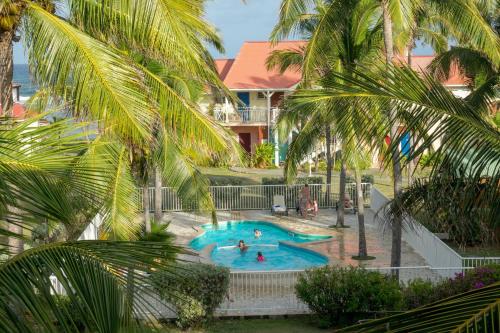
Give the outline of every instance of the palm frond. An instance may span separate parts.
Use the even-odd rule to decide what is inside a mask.
[[[46,332],[77,331],[79,322],[85,326],[87,330],[113,332],[117,332],[138,327],[138,323],[131,313],[144,318],[156,312],[149,303],[156,298],[154,293],[146,284],[148,280],[147,274],[157,270],[169,270],[175,256],[180,250],[168,243],[144,242],[82,241],[50,244],[37,247],[12,258],[0,267],[0,330],[12,332],[36,332],[42,329]],[[50,277],[54,275],[64,288],[69,302],[59,303],[56,296],[50,295],[53,290]],[[127,289],[134,287],[133,305],[127,295]],[[131,279],[129,275],[130,271],[135,271]]]
[[[81,32],[63,20],[31,2],[25,13],[23,24],[25,43],[29,57],[30,64],[36,79],[45,83],[53,89],[60,90],[70,87],[69,96],[76,115],[89,115],[94,119],[104,122],[105,126],[113,126],[123,137],[130,138],[136,141],[144,140],[150,136],[149,129],[154,119],[154,114],[149,104],[141,78],[135,68],[119,52]]]
[[[500,329],[499,325],[500,319],[500,283],[475,290],[397,315],[371,321],[336,331],[339,332],[370,332],[374,333],[379,332],[464,332],[470,331],[477,332],[494,332]]]

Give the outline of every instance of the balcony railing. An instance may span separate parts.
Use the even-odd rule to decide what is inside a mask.
[[[279,108],[272,108],[270,115],[267,108],[263,107],[240,107],[236,109],[232,107],[223,107],[216,107],[214,111],[214,116],[216,120],[223,123],[232,124],[267,124],[269,120],[273,124],[279,112]]]

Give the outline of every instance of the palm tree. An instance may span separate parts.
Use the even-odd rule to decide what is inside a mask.
[[[180,94],[177,89],[133,58],[138,54],[157,62],[170,70],[208,87],[216,86],[224,90],[211,59],[204,45],[204,40],[222,49],[214,28],[203,20],[203,2],[197,1],[105,1],[98,4],[86,1],[68,1],[65,5],[67,12],[64,16],[56,15],[51,1],[6,0],[2,2],[0,9],[1,36],[14,36],[17,32],[21,33],[26,48],[30,67],[36,81],[49,95],[57,96],[67,104],[71,113],[79,118],[96,121],[100,134],[119,141],[123,147],[135,147],[134,152],[148,151],[152,144],[169,144],[170,151],[160,160],[174,164],[160,168],[165,179],[169,176],[171,186],[177,186],[178,194],[194,196],[201,191],[202,208],[211,208],[207,184],[191,178],[199,175],[181,152],[181,146],[197,144],[201,151],[209,149],[218,153],[226,153],[236,146],[228,133],[202,114],[197,105]],[[0,67],[0,81],[10,81],[7,67]],[[8,52],[1,52],[1,63],[12,63],[12,55]],[[1,41],[8,48],[13,46],[10,38]],[[8,93],[1,104],[11,105]],[[130,159],[124,152],[120,161]],[[192,189],[185,185],[192,180]],[[159,132],[160,136],[156,139],[152,134]],[[177,158],[183,158],[183,162],[177,163]]]
[[[280,119],[281,122],[297,117],[292,113],[301,113],[309,116],[300,132],[290,146],[285,167],[286,177],[293,177],[296,172],[296,166],[317,138],[323,132],[324,124],[331,124],[335,126],[336,132],[342,140],[342,164],[351,164],[356,171],[357,195],[359,234],[359,258],[367,258],[366,239],[364,229],[364,207],[361,185],[361,177],[358,165],[359,157],[357,151],[359,147],[366,144],[372,146],[373,137],[366,135],[360,126],[365,118],[365,114],[373,114],[368,110],[364,110],[357,107],[356,103],[337,105],[330,105],[315,101],[311,104],[307,96],[309,92],[318,89],[299,89],[291,98],[290,106],[292,112],[283,113]],[[304,65],[313,68],[318,68],[325,59],[331,66],[330,70],[322,72],[323,76],[314,82],[321,87],[327,87],[333,72],[341,72],[348,76],[359,64],[368,63],[377,58],[381,48],[381,29],[379,25],[373,24],[377,7],[370,1],[352,1],[344,6],[328,7],[327,11],[320,12],[314,19],[321,25],[325,17],[336,17],[335,22],[337,28],[334,35],[322,38],[315,36],[320,29],[315,29],[312,37],[316,42],[316,48],[308,46],[304,58]],[[351,114],[353,122],[349,123],[344,121],[342,126],[338,125],[345,113]],[[320,44],[323,46],[321,60],[317,54]],[[343,207],[345,198],[341,194],[339,207]]]
[[[380,19],[382,23],[385,48],[385,58],[388,66],[392,66],[395,51],[393,25],[399,33],[415,28],[418,21],[415,16],[424,5],[434,7],[433,13],[437,13],[442,19],[447,21],[454,37],[461,44],[473,45],[476,50],[480,50],[489,56],[495,64],[500,61],[500,46],[498,38],[487,21],[482,17],[479,7],[485,2],[469,0],[421,0],[417,1],[409,0],[373,0],[381,9],[382,15]],[[308,17],[304,13],[314,4],[314,0],[283,0],[281,5],[279,22],[274,31],[272,37],[277,39],[287,36],[297,30],[296,22]],[[399,126],[394,122],[390,107],[386,113],[387,121],[395,125],[389,132],[392,139],[393,155],[391,156],[395,197],[402,191],[402,179],[400,161],[400,154],[398,150],[399,142],[395,140]],[[400,266],[401,260],[401,228],[402,222],[400,216],[395,216],[392,225],[392,237],[391,266],[396,267]],[[320,57],[322,45],[318,42],[322,36],[331,36],[337,28],[335,16],[327,17],[315,28],[320,31],[316,34],[317,38],[310,38],[310,49],[318,48],[316,54]],[[350,0],[333,0],[328,2],[331,7],[337,7],[350,2]],[[313,73],[314,66],[305,66],[305,77]],[[408,45],[408,41],[398,40],[402,44],[396,48],[401,50],[404,45]]]
[[[132,305],[135,313],[155,312],[148,306],[152,293],[146,286],[148,272],[170,269],[178,249],[169,242],[157,242],[157,237],[146,237],[140,242],[120,241],[77,241],[70,239],[62,242],[41,244],[7,260],[0,258],[0,330],[8,332],[36,332],[42,330],[47,332],[78,331],[82,326],[89,330],[116,332],[139,327],[139,323],[132,315]],[[116,152],[123,152],[116,143],[108,143],[102,138],[89,142],[87,124],[67,119],[43,126],[33,126],[42,116],[19,123],[13,123],[7,119],[1,119],[0,142],[0,212],[2,222],[8,220],[24,230],[32,230],[48,221],[65,225],[72,224],[75,196],[87,201],[93,210],[105,213],[106,201],[114,201],[109,199],[110,188],[127,184],[116,178]],[[133,220],[127,219],[109,230],[119,239],[125,230],[137,230]],[[0,230],[0,247],[10,250],[3,237],[23,239],[22,233],[14,234],[1,224]],[[66,290],[67,298],[61,298],[53,295],[52,280],[54,276]],[[126,289],[131,283],[137,291],[133,305],[127,300]],[[22,208],[20,214],[8,208],[14,204]],[[136,271],[132,280],[125,277],[124,272]],[[124,185],[122,191],[114,194],[130,195]],[[164,231],[155,229],[161,238],[165,241]],[[132,195],[136,191],[133,184]],[[123,176],[131,175],[124,171]]]

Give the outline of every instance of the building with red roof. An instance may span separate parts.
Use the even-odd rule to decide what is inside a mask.
[[[264,142],[272,142],[276,143],[275,156],[275,164],[278,165],[280,160],[285,160],[287,144],[277,147],[277,136],[272,129],[284,98],[294,90],[301,79],[301,72],[297,70],[291,70],[281,73],[276,69],[269,70],[266,65],[267,59],[274,50],[294,49],[298,50],[302,49],[307,45],[307,41],[285,41],[274,44],[266,41],[249,41],[244,43],[235,59],[216,59],[215,63],[221,79],[228,89],[234,92],[242,103],[236,107],[230,104],[227,100],[221,101],[215,101],[212,96],[202,102],[202,107],[206,109],[212,108],[213,114],[216,120],[229,127],[236,133],[243,148],[250,153],[255,152],[255,146]],[[465,97],[469,92],[467,79],[455,69],[444,84],[457,96]],[[424,72],[435,56],[412,56],[412,66],[416,71]],[[408,59],[401,56],[400,61],[404,62]]]

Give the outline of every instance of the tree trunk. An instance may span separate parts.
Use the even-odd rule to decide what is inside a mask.
[[[332,175],[332,170],[333,164],[332,166],[331,144],[331,128],[328,124],[325,128],[326,153],[326,163],[327,161],[326,170],[326,178],[327,190],[326,195],[327,203],[329,206],[330,202],[331,191]]]
[[[13,43],[14,31],[8,31],[0,33],[0,109],[3,114],[11,110],[13,105],[12,90],[13,68]]]
[[[160,168],[157,166],[155,169],[155,218],[156,222],[160,222],[161,221],[163,216],[162,205],[162,176]]]
[[[344,201],[345,197],[346,181],[346,170],[343,156],[341,156],[341,166],[339,184],[339,196],[337,214],[337,227],[344,227],[344,221],[345,209]]]
[[[8,242],[9,249],[8,249],[12,257],[19,254],[23,252],[24,248],[24,243],[22,239],[20,238],[14,237],[9,237]],[[8,227],[9,232],[14,233],[18,235],[21,237],[23,236],[23,229],[22,227],[18,225],[13,223],[7,219]],[[9,207],[10,211],[11,207]]]
[[[314,167],[315,173],[318,173],[319,171],[319,157],[321,149],[320,147],[319,149],[317,145],[315,152],[316,150],[315,162],[314,160],[315,165]]]
[[[149,186],[149,182],[146,182],[144,186],[143,187],[143,201],[144,215],[145,229],[146,233],[152,232],[151,231],[150,208],[150,203]]]
[[[356,184],[357,208],[357,212],[359,231],[359,240],[358,255],[361,259],[368,256],[367,250],[365,229],[364,216],[364,200],[361,182],[361,174],[359,168],[356,168],[355,172]]]
[[[416,165],[414,160],[409,158],[408,163],[408,185],[410,186],[413,184],[414,180],[414,173]],[[408,52],[407,59],[408,64],[411,68],[412,62],[412,52],[414,43],[413,39],[412,39],[409,44],[407,52]],[[413,136],[411,132],[410,135],[409,141],[410,149],[410,154],[414,147]]]
[[[383,22],[384,45],[385,45],[386,60],[388,65],[392,64],[394,55],[393,50],[393,43],[392,20],[390,14],[388,0],[382,0]],[[392,237],[391,260],[391,267],[400,267],[401,263],[401,254],[402,216],[394,216],[392,223]],[[396,197],[400,194],[402,187],[402,182],[401,167],[399,161],[399,149],[395,149],[392,156],[393,168],[394,196]],[[395,139],[398,133],[398,127],[395,122],[391,127],[391,131],[390,135],[392,141]],[[389,115],[391,121],[394,117],[393,110],[389,110]],[[395,278],[399,278],[399,271],[395,270],[393,274]]]

